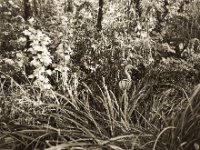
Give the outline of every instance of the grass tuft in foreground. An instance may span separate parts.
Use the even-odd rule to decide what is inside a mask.
[[[200,109],[199,92],[200,86],[198,85],[189,96],[182,88],[171,85],[166,85],[159,89],[156,89],[154,83],[145,79],[134,85],[129,91],[115,93],[111,91],[104,81],[94,89],[83,83],[83,89],[79,91],[78,96],[73,96],[66,93],[60,93],[53,91],[49,91],[45,93],[32,86],[21,86],[14,82],[10,87],[5,90],[3,82],[1,85],[1,101],[0,148],[20,150],[25,149],[45,149],[50,150],[73,149],[94,149],[101,150],[105,149],[120,150],[129,149],[147,150],[151,149],[156,150],[161,150],[165,149],[174,150],[186,150],[192,148],[197,150],[200,142],[199,118]]]

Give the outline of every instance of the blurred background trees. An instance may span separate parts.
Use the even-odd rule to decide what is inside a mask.
[[[48,70],[52,71],[51,75],[44,75],[48,80],[53,87],[60,82],[69,82],[75,73],[79,81],[85,81],[89,83],[93,81],[99,82],[103,75],[109,84],[115,86],[116,81],[120,81],[124,66],[130,64],[137,68],[141,68],[138,66],[143,66],[143,70],[138,73],[133,74],[133,78],[139,80],[142,78],[141,73],[146,69],[160,69],[164,71],[176,70],[182,70],[199,71],[197,66],[199,59],[199,25],[200,21],[199,4],[199,0],[175,0],[171,1],[165,0],[161,1],[153,0],[128,0],[107,1],[101,0],[97,1],[91,0],[61,0],[57,1],[53,0],[18,0],[14,1],[0,0],[1,15],[1,23],[0,43],[2,64],[1,71],[14,75],[16,71],[19,73],[24,71],[26,75],[32,78],[35,70],[40,70],[38,66],[45,68],[43,74],[47,74]],[[49,54],[47,59],[51,59],[51,63],[45,66],[39,57],[44,57],[44,47]],[[43,35],[48,37],[51,42],[41,45],[43,39],[37,40]],[[9,70],[2,67],[9,65],[16,69]],[[59,80],[55,84],[56,73],[60,76]],[[33,60],[39,62],[41,65],[33,65]],[[22,59],[21,64],[15,63],[20,61],[17,59]],[[20,53],[23,58],[18,58]],[[33,80],[38,80],[35,75]],[[35,32],[35,38],[32,37]],[[64,76],[68,78],[64,80]]]

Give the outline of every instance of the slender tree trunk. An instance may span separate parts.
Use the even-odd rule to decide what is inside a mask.
[[[141,0],[134,0],[136,11],[138,15],[139,19],[141,17],[142,13],[141,7],[140,6]]]
[[[165,18],[168,14],[169,13],[168,8],[167,8],[169,4],[168,0],[164,0],[163,5],[163,10],[165,11],[161,12],[158,10],[156,10],[156,15],[157,23],[155,29],[156,32],[161,33],[162,29],[162,23],[165,22]]]
[[[30,17],[31,13],[31,8],[29,0],[25,0],[23,1],[24,3],[24,18],[26,22]]]
[[[23,0],[24,6],[24,19],[27,23],[28,21],[28,20],[31,16],[31,8],[30,1],[28,0]],[[31,44],[30,40],[28,36],[26,36],[27,41],[25,47],[25,49],[29,49],[30,48],[30,44]]]
[[[164,18],[168,15],[169,11],[168,8],[169,4],[168,0],[164,0],[164,11],[163,18]]]
[[[73,10],[73,1],[72,0],[68,0],[66,3],[66,6],[64,11],[67,12],[71,12],[72,14]]]
[[[33,4],[34,14],[36,16],[38,16],[38,12],[37,1],[35,0],[33,0]]]
[[[99,0],[99,7],[97,21],[97,31],[99,31],[99,33],[102,29],[102,25],[103,13],[103,7],[104,1],[103,0]]]

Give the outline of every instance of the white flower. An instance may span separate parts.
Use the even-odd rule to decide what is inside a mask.
[[[33,42],[38,41],[38,43],[40,39],[35,36],[34,33],[30,32],[33,34],[29,35],[29,39]]]
[[[34,75],[32,74],[27,77],[31,79],[34,78]]]
[[[39,79],[44,78],[40,76],[44,76],[43,75],[45,71],[45,68],[42,66],[43,67],[39,67],[34,70],[34,73],[33,73],[36,78],[41,78]]]
[[[115,9],[117,8],[113,7],[114,6],[110,4],[109,8],[109,12],[107,12],[111,14],[115,13]]]
[[[58,34],[59,37],[62,37],[63,35],[62,31],[61,33],[60,31]]]
[[[53,87],[48,83],[45,83],[39,80],[35,80],[33,84],[39,87],[40,88],[42,89],[40,90],[49,90]]]
[[[32,46],[34,50],[39,51],[43,51],[42,47],[38,45],[33,45],[35,46]]]
[[[151,57],[150,59],[149,57],[149,63],[155,62],[153,61],[155,60]]]
[[[40,74],[38,74],[37,79],[43,82],[46,82],[46,77],[44,75]]]
[[[11,14],[10,10],[9,12],[4,12],[5,15],[11,15]]]
[[[49,80],[46,76],[42,75],[40,76],[39,76],[38,80],[39,80],[45,84],[49,83]]]
[[[8,4],[14,5],[13,1],[11,0],[7,1],[10,3]]]
[[[43,59],[41,54],[37,54],[37,58],[42,62],[43,62]]]
[[[52,75],[52,71],[48,69],[47,71],[46,69],[46,73],[49,75]]]
[[[42,30],[36,30],[36,32],[37,36],[42,37],[43,35],[44,34],[40,31]]]
[[[15,63],[12,59],[6,58],[4,60],[5,63],[10,65],[14,65]]]
[[[43,52],[43,55],[50,55],[50,54],[46,46],[41,46],[41,50],[39,50]]]
[[[64,60],[66,64],[68,64],[70,60],[70,55],[65,55]]]
[[[28,30],[24,30],[23,33],[24,35],[29,36],[31,35],[31,32]]]
[[[18,40],[19,43],[23,42],[22,43],[27,41],[28,40],[24,37],[20,37]]]
[[[29,28],[28,30],[34,34],[36,34],[36,30],[34,28],[30,27]]]
[[[43,104],[44,103],[40,100],[36,101],[32,101],[33,105],[35,106],[39,106]]]
[[[17,60],[17,65],[22,68],[24,65],[24,61],[22,60],[18,61]]]
[[[59,67],[57,67],[53,70],[61,72],[62,69]]]
[[[45,46],[51,43],[51,42],[50,38],[46,36],[46,38],[45,36],[42,40],[41,38],[41,45]]]
[[[183,50],[184,46],[184,44],[182,43],[179,44],[179,49],[182,50]]]
[[[141,34],[141,38],[147,38],[148,37],[148,33],[145,31],[141,31],[140,36]]]
[[[143,29],[142,28],[140,24],[137,24],[136,28],[135,26],[135,31],[139,31]]]
[[[16,53],[16,57],[19,58],[23,58],[24,57],[22,53]]]
[[[31,25],[35,22],[34,18],[30,18],[28,21]]]
[[[42,90],[43,89],[44,90],[48,90],[52,89],[52,85],[50,84],[43,84]]]
[[[67,51],[65,51],[65,53],[68,52],[67,53],[71,54],[73,52],[70,46],[68,46]]]
[[[43,56],[41,60],[43,62],[44,66],[47,66],[51,64],[52,62],[51,58],[48,56]]]
[[[27,50],[27,51],[32,53],[30,54],[36,55],[37,54],[37,50],[36,52],[32,47]]]

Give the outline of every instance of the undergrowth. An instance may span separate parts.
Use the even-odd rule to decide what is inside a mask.
[[[105,79],[102,79],[102,85],[94,84],[95,88],[91,88],[86,84],[82,82],[82,88],[77,97],[72,97],[65,93],[61,93],[51,90],[45,93],[30,84],[25,86],[19,85],[10,77],[11,84],[8,88],[2,81],[1,86],[1,126],[0,148],[5,148],[17,150],[26,149],[45,149],[49,150],[72,149],[107,149],[120,150],[127,149],[150,150],[148,149],[158,150],[169,149],[167,150],[188,149],[198,149],[200,140],[199,125],[199,104],[199,85],[193,90],[185,92],[184,88],[170,84],[164,84],[158,87],[156,82],[153,82],[148,76],[139,81],[134,83],[132,88],[128,91],[121,91],[115,94],[106,84]]]
[[[37,150],[41,149],[52,150],[79,150],[83,149],[114,150],[200,150],[199,118],[200,62],[200,15],[199,0],[186,1],[180,0],[169,1],[145,0],[114,1],[92,0],[0,0],[0,48],[1,52],[0,57],[0,149],[27,150]]]

